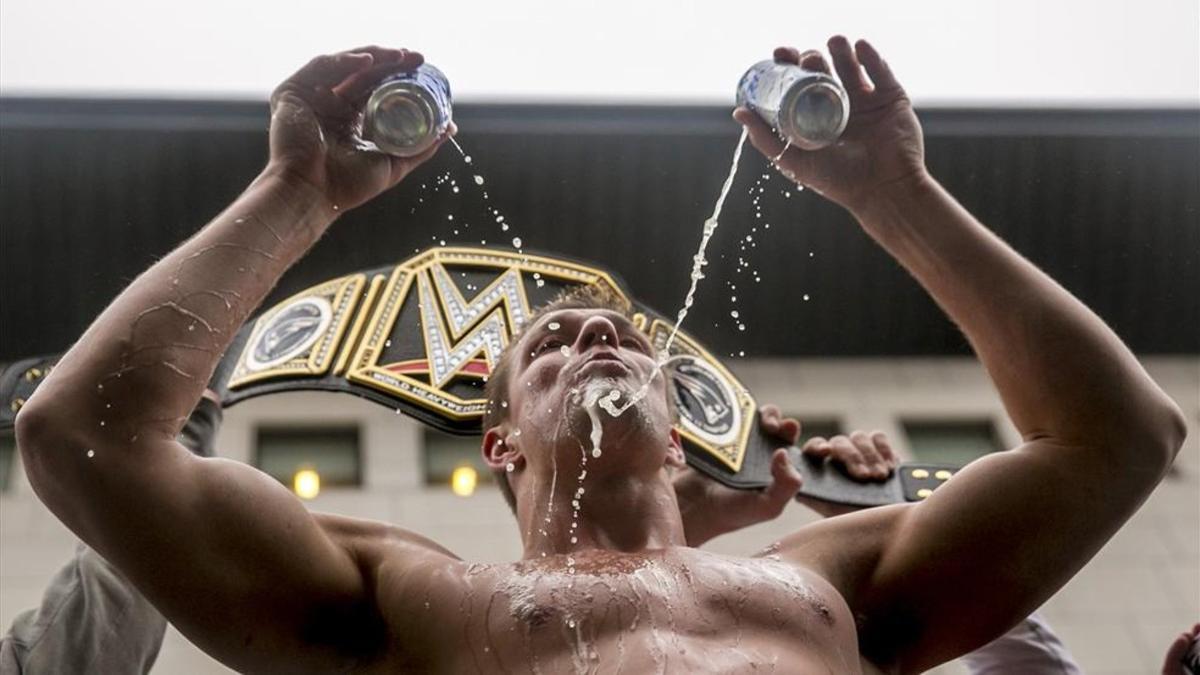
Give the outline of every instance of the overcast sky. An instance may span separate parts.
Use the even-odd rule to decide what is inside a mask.
[[[954,0],[789,2],[608,0],[602,2],[459,0],[323,2],[308,0],[212,0],[184,3],[165,0],[1,0],[0,5],[0,93],[263,99],[278,81],[315,54],[372,43],[416,48],[447,73],[458,101],[682,102],[729,103],[740,73],[778,44],[820,47],[833,32],[872,39],[919,104],[1018,105],[1197,105],[1200,98],[1200,3],[1195,0]]]

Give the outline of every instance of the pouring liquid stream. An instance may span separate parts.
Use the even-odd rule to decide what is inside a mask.
[[[652,383],[670,356],[670,348],[694,301],[694,296],[700,280],[704,278],[703,268],[708,264],[705,254],[709,243],[719,224],[719,219],[724,203],[733,183],[747,136],[747,131],[743,129],[733,155],[730,170],[723,184],[711,216],[704,223],[702,234],[697,253],[693,257],[693,266],[690,275],[691,282],[682,307],[679,311],[671,332],[659,353],[655,369],[646,382],[619,407],[615,405],[621,395],[619,391],[614,389],[608,395],[599,397],[595,403],[614,417],[620,416],[646,396]],[[592,438],[595,449],[599,448],[599,435],[594,428]],[[593,427],[597,423],[593,417]]]

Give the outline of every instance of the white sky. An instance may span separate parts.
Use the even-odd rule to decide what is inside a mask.
[[[819,46],[834,32],[873,40],[918,103],[982,105],[1200,105],[1200,3],[1195,0],[826,0],[822,2],[609,0],[593,2],[562,0],[346,1],[280,0],[1,0],[0,5],[0,93],[264,99],[276,83],[315,54],[373,43],[417,49],[447,73],[459,101],[670,102],[729,103],[741,71],[780,44]]]

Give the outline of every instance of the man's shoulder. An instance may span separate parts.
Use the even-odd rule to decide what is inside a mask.
[[[345,549],[361,563],[372,563],[379,564],[395,558],[414,558],[428,562],[439,559],[451,563],[462,563],[461,558],[435,541],[415,532],[381,521],[322,513],[313,513],[313,517],[334,543]]]
[[[855,586],[875,564],[889,543],[899,536],[905,517],[911,510],[911,503],[870,508],[828,518],[807,525],[766,548],[759,555],[778,555],[784,560],[812,570],[828,579],[845,592],[848,586]]]

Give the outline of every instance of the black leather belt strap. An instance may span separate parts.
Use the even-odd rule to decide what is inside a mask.
[[[582,284],[600,285],[632,303],[635,323],[659,350],[666,349],[673,322],[631,299],[617,278],[599,267],[555,257],[483,248],[434,248],[393,266],[350,274],[315,285],[263,311],[243,327],[220,362],[210,385],[225,407],[256,396],[294,390],[319,390],[349,393],[405,413],[443,431],[463,435],[479,434],[485,406],[483,386],[499,355],[535,311],[561,291]],[[765,435],[758,421],[758,402],[721,361],[682,330],[671,343],[666,367],[680,420],[678,425],[690,465],[715,480],[735,488],[756,489],[770,484],[770,458],[779,443]],[[793,461],[804,477],[803,496],[853,506],[871,506],[921,500],[953,474],[955,467],[906,463],[886,481],[865,483],[853,480],[836,465],[805,458],[792,447]],[[16,413],[57,362],[56,355],[30,358],[3,365],[0,375],[0,430],[11,429]]]

